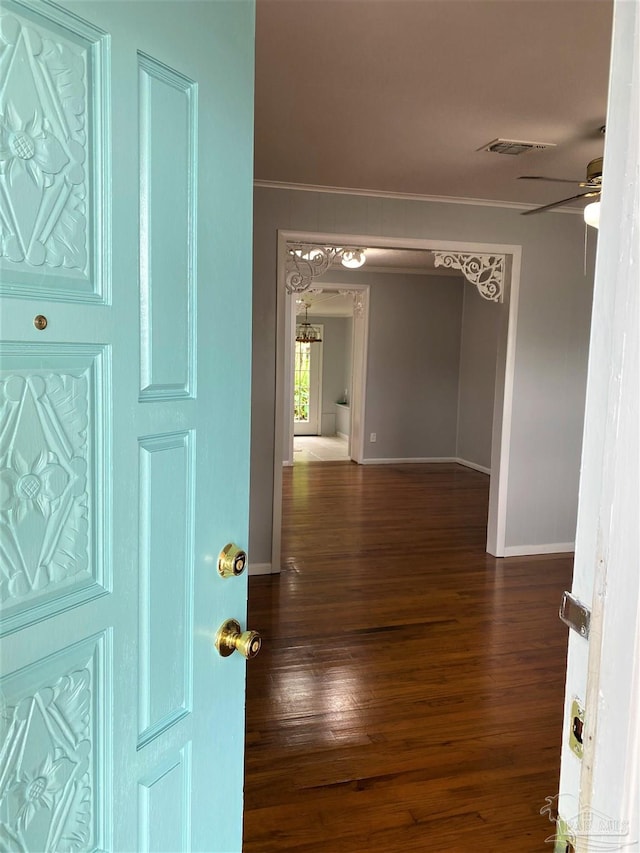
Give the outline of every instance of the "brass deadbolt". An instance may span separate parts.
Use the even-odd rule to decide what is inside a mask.
[[[48,323],[46,316],[40,314],[35,317],[33,322],[36,329],[39,330],[43,330],[47,327]]]
[[[230,543],[225,546],[219,555],[218,562],[218,571],[222,578],[234,577],[241,575],[247,566],[247,556],[246,552],[234,544]]]
[[[252,659],[260,652],[262,641],[260,634],[254,631],[249,631],[241,632],[241,627],[237,620],[229,619],[221,625],[216,635],[215,646],[221,656],[226,657],[231,655],[234,651],[238,651],[241,655],[247,659]]]

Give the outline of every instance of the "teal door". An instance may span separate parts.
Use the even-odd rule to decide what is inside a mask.
[[[217,627],[231,617],[246,628],[246,575],[222,579],[217,570],[218,554],[229,541],[246,547],[248,531],[249,387],[250,369],[253,25],[252,0],[48,3],[43,0],[3,0],[0,21],[0,272],[2,340],[0,352],[0,597],[2,620],[0,696],[0,851],[239,851],[241,847],[245,661],[237,652],[223,659],[214,646]]]

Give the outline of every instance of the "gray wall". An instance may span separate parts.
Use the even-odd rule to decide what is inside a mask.
[[[458,277],[405,274],[369,273],[361,271],[349,274],[348,282],[370,284],[369,330],[365,424],[365,459],[455,457],[461,323],[463,299],[463,283]],[[368,441],[372,431],[378,436],[375,444]]]
[[[475,288],[460,277],[360,272],[332,273],[332,281],[341,274],[343,285],[368,283],[370,290],[368,362],[365,425],[365,459],[458,457],[490,468],[497,341],[502,306],[483,299]],[[344,336],[344,319],[314,316],[313,321],[324,324],[323,387],[323,413],[334,413],[333,404],[349,385],[344,368],[350,365],[350,350]],[[372,431],[378,436],[375,444],[368,441]]]
[[[256,187],[254,199],[254,331],[250,545],[253,562],[270,562],[271,548],[274,435],[277,229],[475,242],[514,244],[523,246],[515,367],[506,528],[507,546],[548,544],[573,541],[575,530],[593,273],[583,276],[583,224],[580,217],[556,212],[525,218],[515,209]]]
[[[456,457],[487,468],[491,468],[491,451],[497,348],[502,306],[488,301],[481,296],[475,287],[467,284],[464,289],[460,358],[457,437]]]

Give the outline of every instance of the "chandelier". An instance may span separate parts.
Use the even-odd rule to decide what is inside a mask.
[[[308,322],[308,305],[305,304],[305,320],[301,323],[297,324],[296,329],[296,341],[303,343],[316,343],[322,341],[318,329]]]

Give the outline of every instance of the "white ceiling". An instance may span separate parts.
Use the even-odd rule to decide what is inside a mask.
[[[612,7],[612,0],[257,0],[255,180],[390,192],[545,204],[579,192],[570,185],[518,181],[519,174],[540,174],[581,180],[588,160],[602,155],[603,139],[598,130],[605,120]],[[556,148],[509,157],[475,150],[497,137],[558,144]]]

